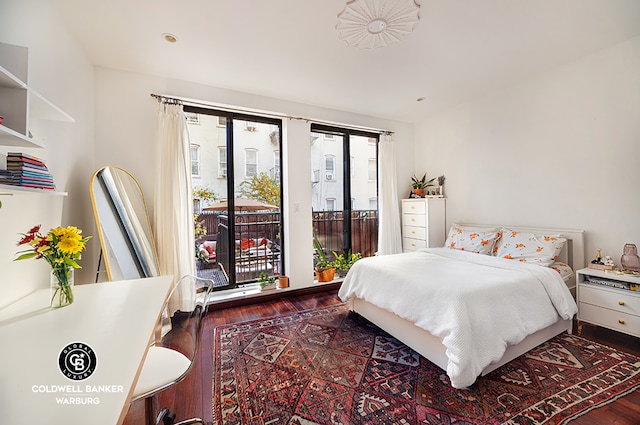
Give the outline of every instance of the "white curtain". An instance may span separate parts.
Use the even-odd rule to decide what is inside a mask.
[[[391,135],[384,135],[379,147],[379,224],[378,247],[378,255],[394,254],[402,252],[401,224],[398,200],[396,169],[396,161],[395,144],[391,139]]]
[[[190,147],[186,123],[182,105],[162,102],[159,103],[158,118],[158,152],[157,173],[155,189],[154,227],[160,275],[174,275],[174,282],[186,275],[193,275],[195,271],[195,261],[193,209],[192,201]]]

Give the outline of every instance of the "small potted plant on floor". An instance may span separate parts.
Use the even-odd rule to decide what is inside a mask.
[[[420,197],[424,197],[426,188],[434,186],[433,182],[437,179],[435,177],[427,181],[426,178],[426,172],[420,179],[415,175],[411,177],[412,182],[411,185],[413,190],[412,191],[414,194]]]
[[[314,267],[318,282],[331,282],[334,278],[336,269],[332,263],[328,260],[323,248],[320,243],[314,235],[313,243],[315,250],[314,256],[315,258],[315,263]]]
[[[349,250],[345,250],[342,254],[338,254],[335,252],[333,252],[335,259],[332,264],[333,264],[339,277],[344,277],[352,266],[357,261],[361,258],[361,253],[353,253]]]
[[[266,290],[275,289],[275,284],[276,278],[275,276],[271,276],[264,272],[261,272],[258,279],[258,282],[262,291]]]

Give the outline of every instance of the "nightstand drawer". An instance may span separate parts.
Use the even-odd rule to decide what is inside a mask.
[[[403,236],[406,238],[426,240],[426,227],[422,227],[410,226],[405,225],[404,227],[403,225]]]
[[[578,319],[584,321],[596,324],[636,336],[640,336],[640,317],[633,315],[619,312],[596,306],[589,304],[581,303],[579,305]]]
[[[424,215],[410,214],[404,214],[403,217],[403,225],[422,227],[426,227],[426,216]]]
[[[403,250],[406,251],[414,251],[420,248],[426,248],[427,244],[426,240],[422,240],[409,238],[403,238]]]
[[[640,296],[632,293],[627,293],[623,290],[607,290],[593,287],[588,285],[582,284],[580,287],[580,302],[594,305],[632,315],[640,316]]]

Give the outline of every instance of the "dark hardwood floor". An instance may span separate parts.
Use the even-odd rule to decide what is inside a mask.
[[[205,319],[201,345],[197,360],[188,376],[181,382],[159,394],[158,403],[160,407],[169,406],[177,415],[177,421],[197,416],[207,421],[212,421],[212,384],[213,368],[212,361],[214,350],[213,330],[216,326],[287,314],[305,310],[329,306],[338,304],[337,289],[309,294],[295,295],[284,298],[259,299],[259,304],[240,305],[236,302],[228,303],[218,306],[212,305]],[[572,421],[571,425],[640,425],[640,389],[614,402],[592,411]],[[583,337],[602,343],[614,348],[640,356],[640,339],[595,326],[584,325],[582,332]],[[139,401],[131,405],[124,423],[126,425],[144,425],[144,403]]]

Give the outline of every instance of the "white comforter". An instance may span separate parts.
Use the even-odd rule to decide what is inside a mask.
[[[355,263],[347,275],[338,295],[344,301],[357,297],[397,314],[442,339],[448,359],[447,373],[454,388],[463,388],[473,384],[484,368],[502,357],[507,346],[519,343],[527,336],[556,322],[559,318],[570,319],[577,311],[577,307],[567,287],[557,272],[549,268],[490,256],[443,248],[432,248],[410,253],[364,258]]]

